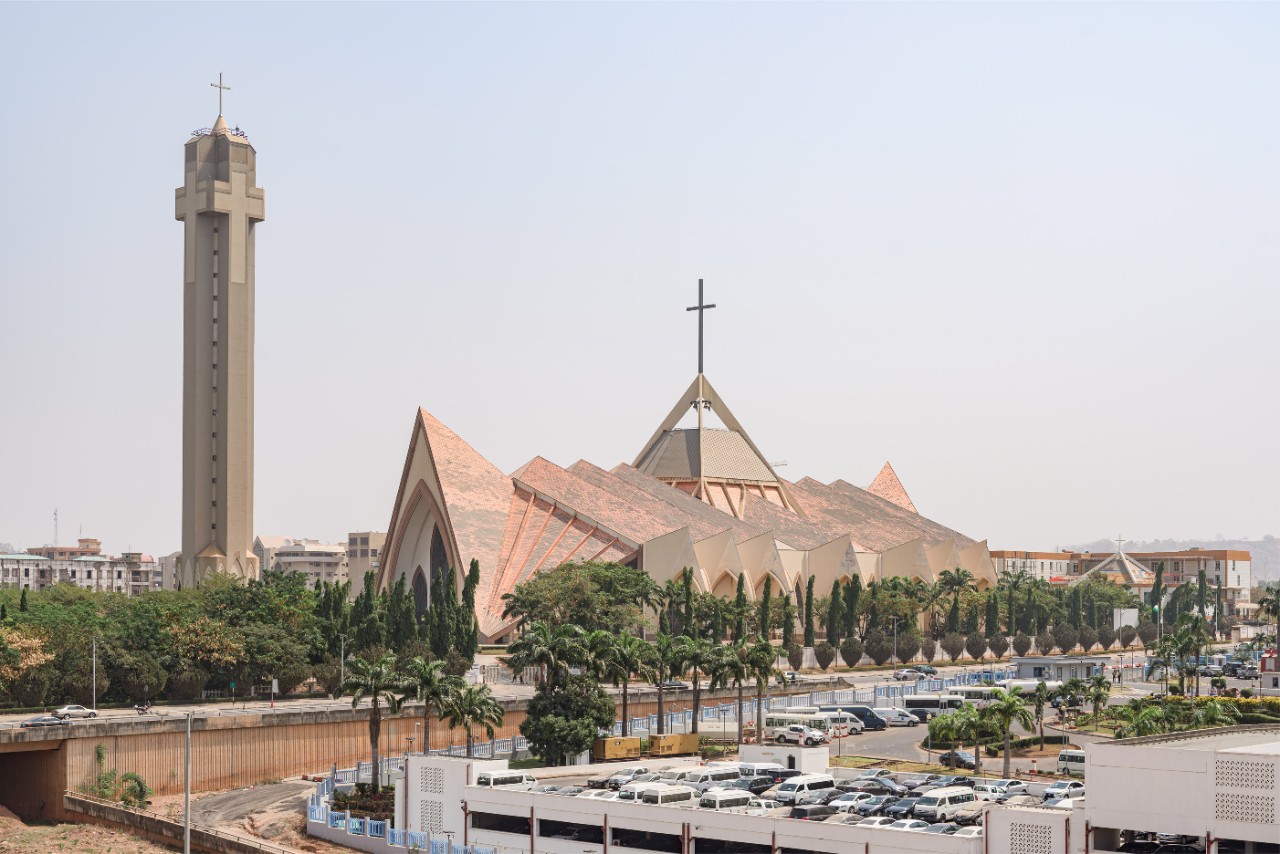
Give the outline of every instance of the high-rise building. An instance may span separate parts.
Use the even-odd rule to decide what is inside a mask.
[[[242,131],[229,127],[221,111],[212,129],[198,130],[185,145],[185,184],[176,190],[176,218],[184,223],[184,348],[182,554],[180,584],[194,586],[211,572],[226,572],[245,580],[259,577],[258,559],[253,552],[255,225],[264,220],[264,192],[256,184],[256,152]]]

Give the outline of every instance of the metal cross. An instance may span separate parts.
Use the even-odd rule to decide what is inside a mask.
[[[1117,554],[1122,553],[1122,546],[1124,541],[1122,537],[1118,536],[1116,540],[1117,544]]]
[[[703,279],[698,279],[698,305],[692,307],[688,307],[685,311],[698,311],[698,373],[703,374],[703,351],[704,329],[703,323],[705,310],[716,308],[716,304],[704,304],[703,291]]]
[[[220,71],[218,82],[209,84],[213,87],[218,89],[219,105],[219,116],[223,115],[223,91],[230,91],[231,87],[223,85],[222,80],[223,75]]]

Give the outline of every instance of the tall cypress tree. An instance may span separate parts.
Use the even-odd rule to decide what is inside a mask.
[[[1214,625],[1215,636],[1221,637],[1222,633],[1223,599],[1223,590],[1221,577],[1217,579],[1216,591]]]
[[[986,602],[985,625],[987,638],[992,638],[999,634],[1000,629],[999,606],[999,601],[998,592],[992,591],[987,595]]]
[[[19,607],[20,612],[27,612],[28,610],[27,588],[23,588],[21,593]]]
[[[1155,622],[1159,625],[1163,620],[1163,611],[1162,602],[1164,593],[1163,582],[1164,562],[1160,561],[1156,565],[1153,584],[1150,594],[1150,604],[1153,610]]]
[[[768,641],[770,636],[770,623],[771,617],[770,613],[772,592],[772,576],[766,576],[761,602],[759,620],[760,636],[762,640]]]
[[[862,587],[860,575],[855,572],[849,583],[845,586],[844,595],[845,599],[844,614],[844,637],[852,637],[857,633],[858,625],[858,616]]]
[[[796,612],[790,594],[784,594],[783,599],[783,609],[782,642],[784,649],[788,648],[794,644],[794,633]]]
[[[814,591],[815,577],[810,574],[806,586],[804,606],[804,646],[809,647],[814,646],[815,640],[814,611]]]
[[[1208,590],[1206,571],[1202,566],[1198,572],[1197,580],[1196,601],[1197,608],[1202,621],[1207,620]]]
[[[732,637],[734,643],[744,642],[746,638],[746,621],[748,605],[745,589],[745,574],[739,573],[734,603]]]
[[[833,581],[827,617],[827,642],[834,647],[839,647],[844,618],[844,604],[843,593],[838,581]]]
[[[687,567],[683,569],[682,578],[683,613],[682,618],[684,635],[693,638],[698,636],[694,611],[693,582],[691,568]]]

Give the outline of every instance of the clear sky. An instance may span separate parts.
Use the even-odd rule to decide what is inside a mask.
[[[331,539],[387,526],[416,406],[423,405],[507,472],[539,454],[555,462],[629,463],[695,373],[695,280],[708,280],[708,375],[782,475],[866,483],[891,459],[921,512],[998,548],[1044,548],[1102,537],[1258,536],[1280,532],[1277,359],[1280,198],[1280,7],[1276,4],[322,4],[8,4],[0,5],[0,405],[0,540],[24,547],[50,541],[57,506],[63,541],[98,535],[108,551],[172,552],[180,545],[182,226],[172,218],[185,139],[217,116],[212,80],[227,75],[227,119],[251,135],[268,214],[257,235],[257,531]]]

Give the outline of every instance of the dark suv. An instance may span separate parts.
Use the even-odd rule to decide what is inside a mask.
[[[744,778],[737,780],[730,784],[729,788],[733,788],[745,790],[754,795],[760,795],[775,785],[775,781],[772,776],[764,775],[748,778]]]
[[[828,817],[837,813],[836,809],[830,806],[824,805],[811,805],[807,804],[792,807],[789,817],[794,819],[811,820],[821,821]]]

